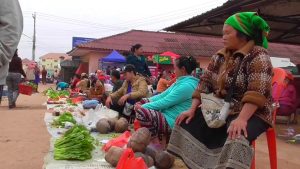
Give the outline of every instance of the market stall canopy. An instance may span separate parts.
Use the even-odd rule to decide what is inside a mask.
[[[154,63],[163,64],[172,64],[172,60],[170,56],[163,56],[159,54],[155,54],[157,55],[153,55],[153,61]]]
[[[257,1],[249,0],[230,0],[225,3],[221,6],[187,20],[166,28],[164,30],[168,31],[177,32],[193,33],[206,35],[217,36],[222,36],[222,28],[225,20],[230,16],[238,12],[247,11],[253,11],[258,12],[260,16],[264,18],[267,21],[271,28],[270,36],[268,38],[270,42],[283,43],[296,44],[300,44],[300,0],[255,0]]]
[[[102,57],[102,62],[109,62],[120,63],[124,63],[126,62],[126,58],[115,50],[113,50],[109,55],[103,58]]]
[[[169,51],[165,52],[164,52],[159,55],[164,56],[170,56],[172,59],[176,59],[180,57],[180,55],[174,53]]]
[[[154,63],[163,64],[172,64],[174,60],[180,57],[180,55],[174,53],[169,51],[165,51],[167,52],[164,52],[160,54],[153,55],[153,59],[152,57]]]

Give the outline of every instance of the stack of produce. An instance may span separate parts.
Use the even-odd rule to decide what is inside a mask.
[[[38,86],[37,84],[30,82],[28,82],[25,84],[31,87],[32,87],[33,91],[33,92],[37,92]]]
[[[127,147],[132,149],[135,153],[135,158],[139,157],[143,158],[143,159],[149,168],[155,165],[157,169],[168,169],[172,167],[174,163],[175,160],[173,156],[163,150],[162,148],[158,148],[152,145],[150,145],[151,135],[150,131],[146,128],[142,127],[144,128],[139,128],[131,137],[128,143]],[[118,162],[120,159],[125,149],[121,148],[112,146],[108,151],[105,156],[105,160],[113,166],[117,166]]]
[[[70,92],[65,90],[63,91],[56,91],[51,88],[50,88],[43,92],[45,95],[49,97],[47,103],[50,104],[62,104],[66,103],[64,99],[69,97],[70,96]]]
[[[102,119],[101,119],[97,122],[96,127],[97,131],[102,134],[106,134],[114,131],[118,133],[122,133],[128,130],[129,123],[128,122],[125,118],[120,118],[119,120],[115,118],[108,119],[104,118]]]
[[[70,96],[70,92],[66,90],[61,90],[63,91],[58,91],[58,94],[60,98],[68,98]]]
[[[55,141],[54,148],[54,159],[59,160],[80,160],[82,161],[93,158],[91,153],[93,149],[94,151],[94,143],[95,139],[91,136],[88,130],[85,126],[81,125],[75,125],[74,127],[69,130],[60,138]]]
[[[52,125],[55,127],[65,127],[65,123],[68,122],[74,124],[76,124],[76,121],[73,116],[70,112],[65,112],[56,119],[54,119]]]

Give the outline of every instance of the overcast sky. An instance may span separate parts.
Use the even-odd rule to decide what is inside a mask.
[[[65,53],[71,50],[72,46],[72,37],[76,36],[78,37],[99,38],[127,31],[132,29],[158,31],[164,28],[185,20],[222,5],[227,0],[186,0],[182,1],[164,0],[89,0],[19,0],[23,12],[24,22],[24,28],[22,37],[19,46],[19,55],[23,58],[31,58],[32,53],[33,20],[32,15],[35,11],[37,14],[36,26],[37,36],[36,58],[51,52],[60,52]]]

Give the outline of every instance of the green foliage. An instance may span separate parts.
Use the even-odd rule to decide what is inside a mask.
[[[52,125],[56,127],[63,127],[65,126],[65,122],[69,122],[75,124],[76,124],[76,120],[74,119],[72,114],[68,112],[66,112],[64,113],[57,118],[58,119],[53,120],[53,121]]]
[[[60,138],[55,141],[54,148],[54,159],[59,160],[78,160],[83,161],[89,159],[93,158],[92,157],[91,153],[95,148],[94,144],[95,140],[90,134],[90,133],[86,127],[82,125],[76,125],[70,129]]]

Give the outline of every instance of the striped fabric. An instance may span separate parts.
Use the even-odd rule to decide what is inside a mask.
[[[165,118],[161,112],[149,109],[146,109],[141,107],[140,109],[135,109],[136,117],[136,118],[140,123],[141,127],[145,127],[149,129],[153,138],[157,137],[161,140],[164,135],[170,135],[171,131],[171,130]],[[142,101],[135,103],[142,105],[146,103],[149,103],[149,99],[145,99],[147,98],[140,100]]]

